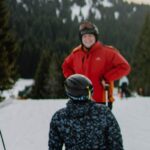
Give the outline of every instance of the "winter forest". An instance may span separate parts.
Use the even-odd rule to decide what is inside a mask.
[[[142,87],[144,92],[143,95],[150,96],[150,68],[149,70],[150,62],[150,5],[137,4],[133,3],[128,3],[122,0],[109,0],[108,3],[103,3],[105,0],[96,0],[92,1],[84,0],[85,1],[77,0],[1,0],[0,3],[0,75],[0,102],[4,99],[2,95],[3,91],[11,88],[19,78],[34,79],[34,84],[30,93],[28,96],[34,99],[65,98],[63,85],[64,79],[62,72],[61,66],[64,59],[72,50],[76,46],[79,44],[78,30],[79,22],[86,19],[95,23],[100,31],[99,39],[102,43],[116,47],[120,52],[129,62],[132,67],[132,70],[129,76],[130,84],[130,88],[135,91]],[[117,86],[117,82],[114,84]]]

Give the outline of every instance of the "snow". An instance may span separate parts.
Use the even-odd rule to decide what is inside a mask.
[[[94,15],[95,13],[95,19],[99,20],[103,17],[102,16],[99,10],[95,8],[92,8],[91,11]]]
[[[89,0],[85,0],[85,5],[81,7],[75,3],[71,6],[71,11],[72,13],[71,18],[73,21],[75,17],[77,17],[79,22],[82,20],[82,15],[83,17],[83,19],[86,20],[89,16],[90,9],[91,11],[92,9],[92,13],[96,16],[94,18],[99,20],[101,19],[101,15],[100,10],[95,7],[94,8],[93,1]],[[108,0],[105,0],[101,1],[97,1],[95,5],[98,6],[98,5],[102,5],[104,7],[111,7],[114,5]]]
[[[5,144],[7,150],[48,150],[48,139],[49,125],[52,115],[59,109],[65,106],[67,99],[47,100],[34,100],[30,99],[24,100],[19,100],[14,98],[7,98],[4,102],[0,103],[0,129],[2,132]],[[113,112],[117,119],[121,129],[123,138],[124,146],[124,150],[149,150],[150,148],[150,97],[142,97],[138,96],[125,99],[125,98],[121,100],[115,92],[115,98],[116,100],[114,104]],[[20,84],[22,88],[24,81],[26,84],[26,80],[20,80]],[[2,142],[0,138],[0,150],[3,150]],[[17,84],[18,90],[19,92],[19,84]],[[15,87],[15,93],[16,91],[16,85]]]
[[[122,100],[123,101],[116,100],[116,101],[114,105],[114,109],[113,111],[120,125],[123,136],[124,143],[125,147],[126,150],[149,150],[150,148],[150,108],[150,98],[148,97],[133,97],[135,98],[130,98]]]
[[[4,107],[0,107],[0,128],[2,132],[5,141],[6,147],[9,150],[48,150],[48,145],[47,147],[49,125],[50,119],[55,110],[58,109],[64,105],[65,101],[63,100],[50,101],[46,100],[38,100],[40,101],[32,100],[13,100],[12,98],[12,103]],[[2,145],[1,142],[0,140],[0,145]]]
[[[101,17],[101,13],[99,9],[96,8],[100,5],[106,8],[110,8],[114,6],[114,4],[110,1],[112,0],[101,0],[97,1],[94,3],[93,1],[89,0],[83,0],[85,1],[85,5],[83,6],[82,7],[75,3],[73,3],[73,4],[70,9],[71,9],[71,19],[74,20],[76,16],[78,18],[78,22],[81,22],[82,19],[86,20],[89,16],[89,13],[91,9],[93,14],[95,16],[94,18],[98,20],[99,20],[103,17]],[[130,3],[132,2],[140,4],[150,4],[150,0],[125,0],[123,1],[128,1]],[[117,12],[114,13],[114,18],[117,20],[119,17],[119,13]],[[135,6],[133,9],[133,12],[137,11],[136,10]],[[116,0],[116,3],[118,3],[118,0]],[[60,4],[62,1],[60,0]]]
[[[114,17],[117,21],[118,20],[120,15],[118,11],[115,11],[114,13]]]
[[[60,16],[60,12],[59,9],[56,8],[56,16],[59,17]]]
[[[26,86],[30,86],[34,84],[34,80],[32,79],[25,79],[22,78],[18,79],[18,80],[15,84],[12,89],[4,91],[3,94],[3,96],[7,98],[8,99],[10,97],[17,97],[18,96],[18,92],[24,90]]]
[[[150,0],[125,0],[123,1],[128,1],[129,3],[133,2],[139,4],[146,4],[150,5]]]
[[[113,4],[108,0],[105,0],[98,2],[105,7],[113,7]]]
[[[80,18],[80,8],[75,2],[71,7],[71,12],[72,10],[71,17],[73,21],[77,15],[78,17],[78,21],[82,20]]]
[[[18,2],[16,3],[21,3],[23,1],[21,0],[15,0]]]

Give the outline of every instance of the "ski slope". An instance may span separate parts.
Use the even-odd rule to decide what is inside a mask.
[[[20,100],[10,99],[7,105],[0,106],[0,129],[1,129],[6,147],[7,150],[48,150],[48,141],[49,123],[52,116],[55,111],[62,107],[64,107],[67,100]],[[150,150],[150,98],[136,97],[137,98],[132,98],[121,100],[117,99],[115,102],[113,112],[117,119],[120,125],[123,137],[124,145],[125,150]],[[3,150],[2,143],[0,139],[0,150]]]
[[[32,99],[24,100],[18,100],[14,98],[9,98],[0,104],[0,129],[2,132],[4,140],[6,146],[6,150],[48,150],[48,139],[49,125],[51,118],[55,111],[65,106],[67,99],[51,100],[30,100]],[[116,96],[113,111],[112,111],[116,117],[120,126],[122,133],[124,145],[124,150],[150,150],[150,97],[141,97],[137,96],[126,99],[121,100]],[[0,150],[4,150],[3,148],[1,138],[0,141]]]

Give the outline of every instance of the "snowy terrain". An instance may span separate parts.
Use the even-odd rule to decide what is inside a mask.
[[[149,4],[150,6],[150,0],[123,0],[125,1],[132,2],[140,4]]]
[[[32,99],[24,100],[18,100],[14,98],[9,98],[0,104],[0,129],[2,132],[4,140],[6,146],[6,150],[48,150],[48,141],[49,123],[51,118],[55,111],[65,106],[66,100],[62,99],[60,100],[30,100]],[[123,137],[124,145],[124,150],[150,150],[150,97],[140,97],[138,96],[126,99],[120,100],[115,94],[116,100],[114,104],[113,112],[117,119],[120,125]],[[0,138],[0,150],[3,150],[2,142]],[[16,87],[15,90],[16,92]]]

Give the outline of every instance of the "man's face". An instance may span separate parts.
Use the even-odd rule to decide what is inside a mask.
[[[94,35],[92,34],[84,34],[82,37],[82,41],[83,45],[87,48],[90,48],[96,41],[96,39]]]

